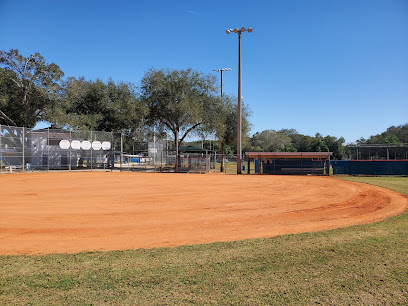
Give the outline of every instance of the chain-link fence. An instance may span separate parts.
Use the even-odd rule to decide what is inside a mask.
[[[175,151],[172,147],[173,141],[154,138],[141,140],[121,133],[94,131],[75,131],[59,129],[42,129],[36,130],[20,127],[0,125],[0,173],[7,173],[29,171],[41,171],[64,170],[68,171],[81,170],[109,170],[149,172],[176,172],[175,165]],[[216,171],[216,152],[202,149],[195,152],[179,152],[178,172],[201,173],[206,173],[210,171]]]
[[[123,159],[124,161],[120,167],[121,171],[144,172],[176,172],[176,155],[174,150],[164,150],[160,149],[160,145],[156,143],[159,147],[156,152],[149,155],[137,154],[123,154]],[[216,168],[215,153],[205,152],[207,153],[186,153],[180,152],[178,159],[178,172],[183,173],[202,173],[215,172]]]
[[[110,132],[88,131],[73,131],[58,129],[43,129],[35,130],[27,128],[0,125],[0,171],[5,172],[69,170],[113,169],[115,166],[115,150],[120,150],[120,134]]]
[[[215,172],[219,173],[230,174],[237,174],[237,155],[227,154],[223,156],[219,154],[217,154],[216,161],[216,167]],[[248,164],[247,160],[242,159],[241,162],[241,173],[243,174],[247,174],[248,172]],[[253,173],[254,166],[254,162],[252,159],[250,162],[250,166]]]
[[[400,143],[396,144],[369,144],[347,145],[345,148],[345,154],[349,160],[408,160],[408,143]]]

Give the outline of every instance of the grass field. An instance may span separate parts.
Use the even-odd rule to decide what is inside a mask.
[[[0,305],[23,304],[173,304],[303,304],[408,304],[408,211],[398,216],[376,223],[323,232],[289,235],[266,239],[257,239],[223,243],[144,250],[49,255],[41,256],[0,256]],[[380,185],[408,195],[408,178],[371,178],[343,178],[350,180]]]
[[[224,169],[223,173],[230,174],[236,174],[237,172],[237,163],[235,162],[227,162],[229,163],[224,163]],[[242,162],[241,166],[246,166],[246,169],[241,171],[243,175],[244,174],[247,174],[248,170],[247,167],[248,165],[246,161],[244,162]],[[251,162],[250,166],[251,168],[251,173],[254,174],[255,172],[255,166],[254,162]],[[216,172],[220,172],[220,163],[217,163],[216,166]]]

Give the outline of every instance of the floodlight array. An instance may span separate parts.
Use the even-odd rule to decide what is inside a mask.
[[[221,69],[216,69],[212,70],[215,72],[226,71],[231,71],[231,68],[223,68]]]
[[[250,33],[252,32],[252,28],[250,26],[247,30],[245,27],[240,28],[242,29],[234,28],[236,29],[227,29],[226,32],[228,34],[232,33],[230,32],[239,33],[239,34],[246,31]]]

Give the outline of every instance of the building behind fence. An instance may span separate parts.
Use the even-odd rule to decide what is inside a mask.
[[[111,132],[89,131],[74,131],[59,129],[45,129],[35,130],[26,128],[0,125],[0,165],[2,171],[26,171],[35,170],[39,171],[60,170],[75,170],[98,169],[107,168],[114,165],[115,157],[114,153],[117,148],[120,148],[120,134]]]
[[[172,141],[156,139],[142,141],[125,136],[120,133],[97,131],[75,131],[59,129],[42,129],[36,130],[28,128],[0,125],[0,173],[31,171],[70,170],[109,170],[155,172],[175,172],[175,154],[171,147]],[[180,165],[179,172],[192,172],[205,173],[215,168],[215,154],[205,150],[200,153],[182,152],[179,157]]]

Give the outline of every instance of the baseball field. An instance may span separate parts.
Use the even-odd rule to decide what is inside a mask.
[[[329,177],[305,176],[244,176],[215,174],[205,175],[145,173],[141,174],[121,173],[82,172],[78,173],[44,173],[0,176],[1,191],[0,254],[27,254],[72,253],[87,251],[103,251],[174,246],[270,237],[279,235],[318,231],[372,222],[396,215],[407,209],[408,201],[405,196],[384,188],[344,181]]]
[[[332,305],[406,305],[408,301],[408,242],[407,238],[408,212],[382,221],[324,231],[284,235],[269,238],[251,239],[181,246],[117,251],[22,255],[0,255],[0,305],[142,305],[190,304],[305,305],[317,304]],[[8,254],[24,252],[56,252],[56,249],[27,248],[30,244],[24,235],[31,235],[33,246],[41,240],[41,226],[45,237],[50,240],[52,229],[81,227],[86,210],[80,211],[78,201],[83,201],[82,193],[86,199],[83,203],[93,203],[95,215],[102,208],[105,196],[116,195],[105,215],[112,214],[132,191],[127,188],[122,189],[122,197],[115,188],[123,183],[134,190],[146,188],[145,176],[128,174],[111,176],[109,186],[93,191],[102,182],[94,180],[111,174],[83,173],[84,177],[67,175],[74,186],[67,185],[66,174],[0,176],[2,211],[0,215],[1,228],[3,252]],[[293,179],[291,187],[283,187],[284,177],[244,178],[248,182],[258,183],[251,191],[248,184],[237,184],[245,177],[227,176],[213,179],[210,175],[215,196],[202,190],[190,205],[210,198],[212,203],[229,203],[224,209],[251,200],[260,199],[263,179],[270,192],[264,203],[270,203],[268,210],[273,207],[272,191],[287,195],[286,211],[294,211],[293,199],[306,203],[317,192],[331,203],[341,203],[343,198],[350,209],[343,221],[354,218],[359,210],[372,214],[384,211],[382,200],[392,198],[397,194],[369,186],[378,185],[408,196],[408,177],[361,177],[321,178],[298,177]],[[189,185],[197,180],[207,180],[207,175],[153,176],[154,190],[159,190],[161,180],[176,182],[183,178],[186,186],[171,185],[172,197],[179,199],[181,195],[194,194]],[[326,207],[327,214],[316,214],[314,221],[335,219],[341,208],[332,204]],[[79,217],[68,225],[62,219],[55,223],[56,207],[66,203],[65,215]],[[357,204],[366,197],[363,190],[378,192],[368,211]],[[302,199],[297,189],[299,181],[309,186]],[[66,243],[68,236],[61,235],[56,244],[61,246]],[[333,193],[333,186],[346,189],[346,193]],[[321,201],[317,204],[311,201],[314,212],[319,211],[316,206],[327,205]],[[77,196],[64,192],[73,188],[78,192]],[[160,192],[154,192],[149,199],[160,198]],[[51,191],[55,196],[47,198],[43,193]],[[88,230],[97,228],[96,222],[88,225]],[[117,218],[110,228],[116,227],[121,218]],[[31,208],[26,212],[21,209],[31,203]],[[35,201],[35,197],[43,197],[43,201]],[[20,222],[15,226],[20,211]],[[130,197],[135,204],[137,197]],[[38,225],[32,226],[36,218]],[[359,217],[356,223],[364,221]],[[357,195],[356,202],[351,199]],[[88,232],[81,228],[82,234]],[[352,181],[351,185],[343,180]],[[174,218],[175,212],[168,217]],[[224,223],[231,223],[229,218]]]

